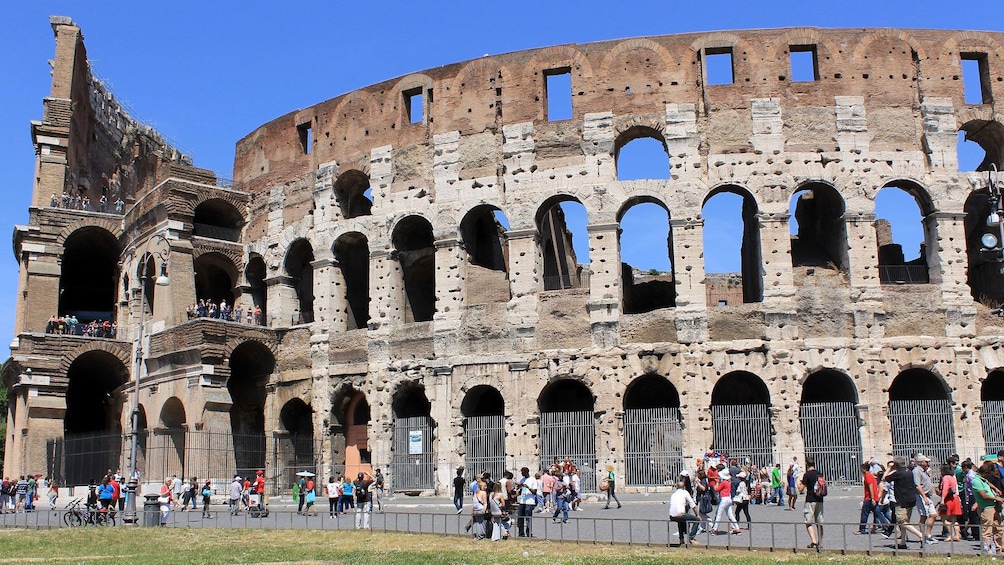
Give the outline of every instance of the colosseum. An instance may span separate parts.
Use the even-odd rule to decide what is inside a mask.
[[[20,267],[15,336],[2,378],[11,391],[4,475],[41,472],[72,486],[108,468],[136,468],[152,480],[172,474],[223,478],[262,467],[277,491],[305,468],[324,475],[381,467],[394,491],[443,493],[458,465],[498,472],[572,456],[581,466],[586,491],[595,488],[594,469],[613,464],[626,490],[662,489],[681,467],[713,449],[763,464],[811,454],[834,480],[854,477],[861,459],[921,451],[939,460],[954,452],[972,456],[1004,448],[1004,359],[997,308],[1004,296],[1000,248],[982,249],[981,237],[998,232],[992,170],[1004,157],[1004,34],[967,31],[800,28],[699,33],[548,47],[454,63],[369,86],[276,118],[237,140],[232,183],[198,167],[155,131],[130,117],[90,70],[80,29],[67,17],[52,17],[56,54],[42,118],[31,122],[37,170],[28,224],[14,227],[13,248]],[[706,275],[704,204],[724,192],[741,199],[741,270]],[[621,261],[622,222],[630,209],[647,203],[664,211],[669,233],[651,247],[667,253],[670,271],[652,273]],[[919,208],[924,236],[919,258],[910,261],[876,214],[875,197],[884,188],[906,191]],[[670,172],[667,179],[617,180],[621,150],[641,138],[660,143]],[[575,253],[565,212],[571,204],[584,209],[588,258]],[[959,171],[960,131],[987,153],[976,171]],[[790,60],[808,55],[810,74],[795,79]],[[981,99],[966,99],[966,82],[978,82]],[[732,71],[711,81],[711,60]],[[559,98],[569,100],[565,115],[551,108]]]

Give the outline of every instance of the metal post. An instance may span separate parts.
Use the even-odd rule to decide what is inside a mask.
[[[126,486],[126,505],[123,514],[123,523],[130,524],[137,524],[136,496],[139,488],[139,483],[137,459],[138,443],[139,391],[140,373],[142,365],[143,349],[143,338],[145,322],[145,289],[148,278],[146,266],[143,264],[140,278],[141,294],[140,308],[141,314],[136,340],[134,345],[135,357],[133,368],[133,385],[131,393],[130,455],[126,468],[129,475],[129,480]]]

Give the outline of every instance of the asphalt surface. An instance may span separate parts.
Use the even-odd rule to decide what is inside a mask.
[[[532,520],[533,538],[558,542],[605,543],[628,543],[646,545],[674,545],[679,543],[676,524],[668,520],[668,494],[619,494],[623,507],[604,509],[605,499],[586,500],[581,511],[570,512],[568,524],[554,523],[549,514],[536,513]],[[269,503],[267,517],[252,517],[246,510],[233,517],[224,503],[210,506],[212,518],[204,518],[201,511],[172,511],[166,527],[234,527],[238,528],[341,530],[355,529],[355,511],[329,518],[327,497],[320,497],[316,515],[300,515],[292,501],[274,498]],[[802,503],[800,499],[794,512],[775,506],[750,505],[751,528],[737,535],[703,533],[696,541],[696,545],[789,552],[808,552],[809,537],[803,524]],[[450,499],[443,497],[411,497],[399,494],[385,500],[383,512],[375,511],[370,514],[372,530],[455,535],[466,535],[464,528],[470,517],[470,497],[465,498],[464,510],[458,514]],[[897,551],[893,541],[883,538],[880,534],[856,535],[860,504],[859,488],[833,488],[825,503],[825,526],[822,544],[825,551],[873,552],[884,553]],[[48,503],[44,501],[41,510],[33,513],[0,515],[0,527],[22,527],[37,528],[64,527],[62,501],[57,502],[58,512],[47,511]],[[901,553],[974,554],[980,553],[980,544],[972,542],[945,542],[923,546],[913,539]],[[512,543],[525,543],[531,540],[517,538],[516,516],[511,523]],[[158,516],[151,514],[140,522],[155,523]],[[940,535],[941,526],[940,522],[934,526],[934,536]],[[726,524],[719,528],[727,532]],[[739,525],[746,527],[744,518]]]

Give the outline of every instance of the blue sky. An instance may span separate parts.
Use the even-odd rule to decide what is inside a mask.
[[[439,2],[269,2],[253,0],[232,3],[182,0],[160,3],[109,0],[105,1],[7,2],[0,14],[0,161],[7,204],[0,208],[0,221],[10,235],[13,225],[26,223],[34,163],[28,121],[40,118],[50,82],[47,60],[53,58],[54,44],[47,17],[51,14],[71,16],[82,28],[93,67],[137,118],[156,127],[179,147],[191,154],[196,164],[230,177],[235,142],[259,125],[275,117],[367,85],[415,71],[491,54],[558,44],[699,31],[798,26],[843,27],[888,27],[1002,30],[1004,19],[984,7],[946,9],[944,1],[881,2],[849,0],[836,4],[797,1],[757,2],[575,1]],[[9,343],[12,336],[18,264],[10,253],[0,260],[0,338]],[[626,243],[634,236],[625,232],[627,261],[645,268],[666,268],[650,259],[666,249],[652,251]],[[734,270],[727,264],[709,266],[709,270]],[[664,211],[642,216],[646,225]],[[726,221],[716,235],[728,234]],[[917,246],[903,243],[908,253]],[[894,222],[894,236],[901,238]]]

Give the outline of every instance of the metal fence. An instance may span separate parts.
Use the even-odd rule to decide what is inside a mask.
[[[594,412],[590,411],[556,412],[541,412],[540,417],[540,457],[541,467],[548,465],[556,459],[563,462],[566,457],[572,458],[578,468],[581,490],[591,492],[597,488],[596,468],[597,464],[595,444],[595,421]]]
[[[675,479],[684,468],[685,462],[683,456],[683,433],[679,409],[668,408],[628,409],[624,413],[625,473],[625,486],[651,486],[674,485]]]
[[[832,482],[847,482],[859,480],[860,474],[860,465],[862,461],[859,420],[855,404],[850,402],[826,402],[824,403],[803,403],[800,408],[800,420],[806,455],[814,458],[817,469],[821,472]]]
[[[769,406],[765,404],[746,404],[742,405],[712,405],[713,449],[735,455],[748,456],[751,463],[760,467],[772,465],[776,458],[774,447],[774,435]]]
[[[435,488],[435,455],[432,445],[432,421],[427,415],[407,418],[395,418],[393,434],[393,462],[391,466],[391,474],[394,478],[396,490],[422,490]]]
[[[924,284],[929,283],[929,268],[925,265],[907,265],[879,265],[880,284]]]
[[[1004,401],[982,401],[981,420],[982,430],[987,453],[997,453],[1004,449]]]
[[[467,417],[465,423],[465,466],[468,471],[468,477],[483,471],[490,471],[492,478],[500,478],[506,469],[505,452],[505,415],[495,415]]]
[[[944,462],[949,455],[956,452],[954,428],[950,400],[901,400],[890,401],[888,405],[892,436],[892,450],[894,455],[908,457],[915,453],[922,453],[928,456],[936,463]]]

